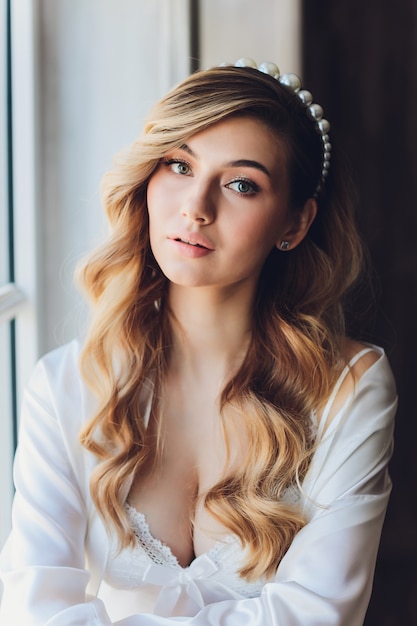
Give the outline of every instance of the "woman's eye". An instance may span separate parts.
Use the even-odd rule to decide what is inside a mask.
[[[239,179],[227,184],[226,187],[232,189],[232,190],[244,195],[247,195],[255,193],[259,190],[258,186],[254,183],[250,181],[243,179]]]
[[[190,173],[191,169],[190,165],[187,162],[170,159],[171,160],[166,160],[165,159],[164,164],[170,168],[174,173],[182,175],[187,175]]]

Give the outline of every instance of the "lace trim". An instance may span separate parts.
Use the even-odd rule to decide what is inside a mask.
[[[177,569],[181,567],[177,559],[173,554],[170,548],[161,541],[153,537],[150,531],[150,528],[147,522],[144,514],[140,513],[137,509],[126,503],[125,507],[135,536],[139,544],[149,557],[154,563]]]
[[[172,569],[183,569],[178,560],[172,552],[169,546],[154,537],[151,532],[146,516],[128,503],[125,506],[131,525],[133,531],[138,543],[152,561],[154,563],[168,567]],[[238,541],[234,536],[229,536],[221,541],[217,541],[207,554],[216,565],[220,564],[225,559],[225,554],[235,546]]]

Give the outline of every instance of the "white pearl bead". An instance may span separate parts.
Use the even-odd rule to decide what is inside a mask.
[[[278,69],[277,65],[271,62],[264,62],[259,65],[258,70],[271,76],[277,79],[279,78],[280,74],[279,67]]]
[[[299,77],[295,74],[291,73],[287,73],[280,77],[279,80],[280,83],[285,85],[291,88],[294,92],[298,92],[300,90],[301,86],[301,81]]]
[[[242,58],[241,58],[234,63],[235,67],[251,67],[255,69],[257,69],[257,65],[255,61],[253,59],[246,57]]]
[[[307,106],[313,103],[313,97],[312,95],[309,91],[305,90],[301,90],[297,92],[297,97]]]
[[[312,119],[319,120],[323,117],[324,112],[322,107],[318,104],[312,104],[307,108],[308,113]]]
[[[325,119],[320,119],[317,124],[319,129],[322,134],[327,134],[330,130],[330,123]]]

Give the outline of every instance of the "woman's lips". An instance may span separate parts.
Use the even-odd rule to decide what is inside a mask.
[[[200,234],[198,233],[176,233],[168,236],[168,238],[172,243],[177,251],[183,255],[192,258],[196,258],[208,255],[209,254],[214,251],[214,248],[209,240]]]

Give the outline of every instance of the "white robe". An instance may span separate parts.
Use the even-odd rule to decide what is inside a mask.
[[[192,626],[362,626],[369,600],[381,530],[391,487],[387,466],[392,453],[393,422],[396,408],[396,389],[390,368],[382,349],[375,348],[381,357],[361,377],[353,392],[321,438],[303,485],[302,503],[309,522],[296,536],[273,578],[256,598],[240,598],[214,585],[210,593],[210,576],[202,580],[209,601],[201,601],[197,611],[192,597],[199,585],[192,563],[176,581],[165,583],[181,590],[185,603],[190,592],[190,607],[182,616],[163,616],[143,612],[132,593],[114,590],[108,606],[98,598],[111,542],[89,496],[89,479],[97,460],[80,446],[78,436],[80,429],[93,413],[95,401],[81,380],[78,368],[79,343],[73,342],[45,356],[37,365],[24,396],[18,449],[15,462],[16,492],[13,509],[13,529],[0,558],[0,572],[4,587],[0,616],[0,626],[164,626],[180,623]],[[330,399],[324,414],[332,407]],[[110,614],[119,616],[112,622]]]

